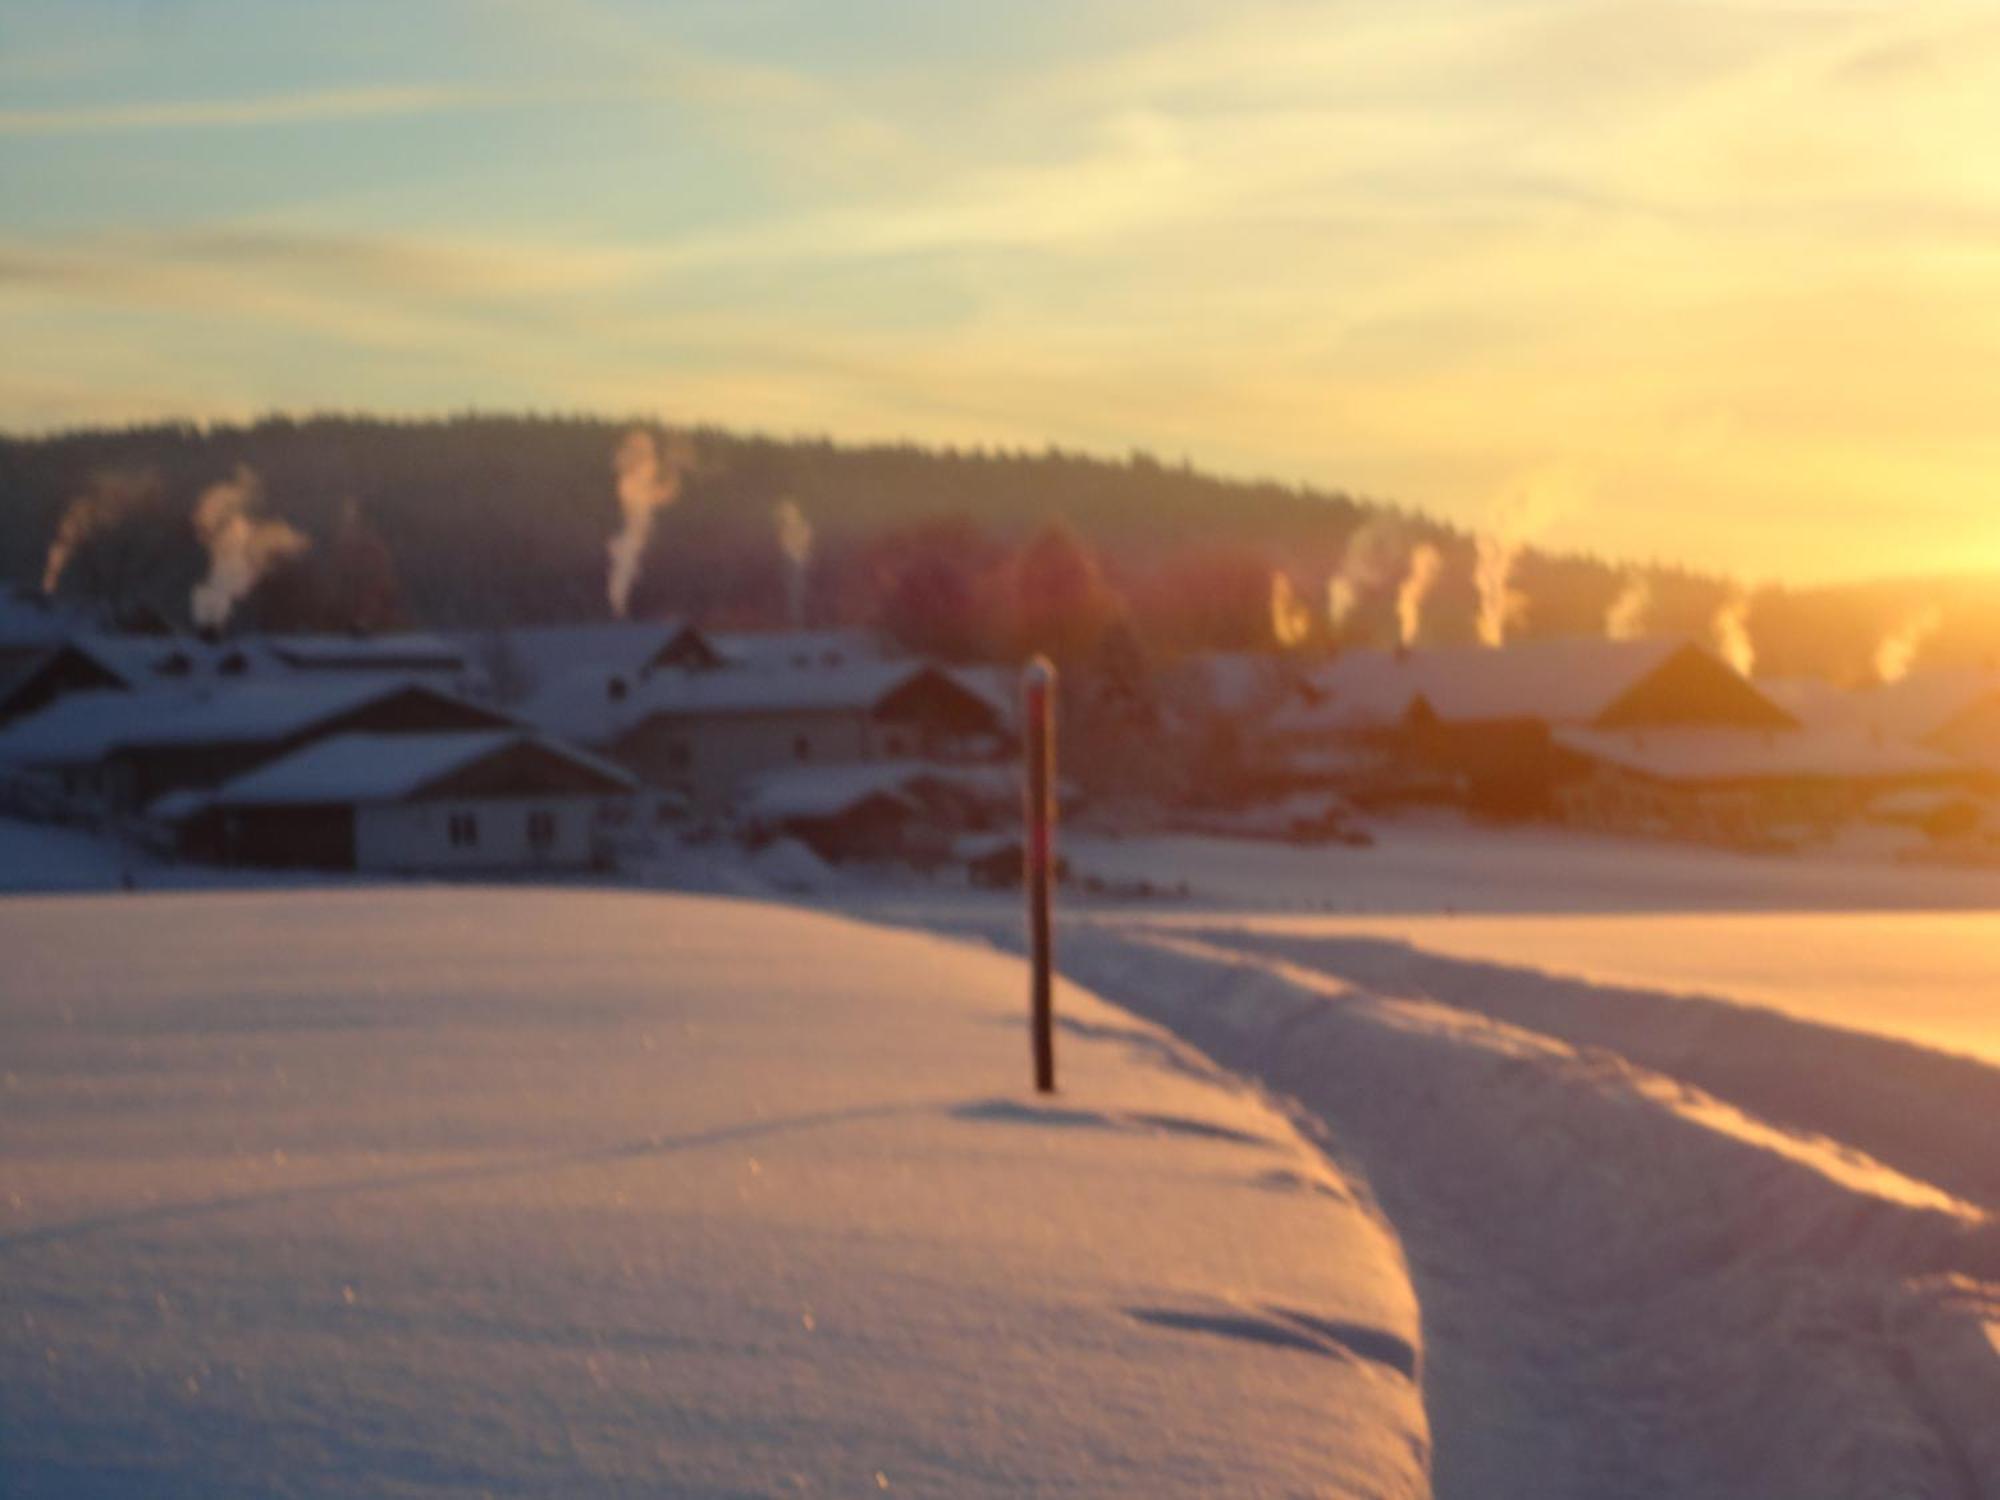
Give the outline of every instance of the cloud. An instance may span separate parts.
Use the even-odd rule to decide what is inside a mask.
[[[238,98],[199,99],[0,109],[0,136],[38,136],[175,129],[250,128],[292,123],[329,122],[426,114],[545,101],[518,91],[447,85],[413,85],[340,88]]]

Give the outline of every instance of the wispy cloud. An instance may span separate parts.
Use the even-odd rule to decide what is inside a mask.
[[[0,135],[40,136],[141,130],[243,128],[295,123],[316,123],[428,114],[548,101],[548,96],[519,90],[451,85],[410,85],[329,89],[228,99],[190,99],[32,108],[0,108]]]

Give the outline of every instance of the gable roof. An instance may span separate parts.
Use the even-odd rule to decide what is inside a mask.
[[[327,720],[403,693],[414,692],[470,708],[479,708],[425,683],[373,674],[357,677],[251,679],[220,686],[90,691],[70,694],[0,731],[0,760],[23,764],[84,764],[98,762],[116,750],[130,747],[268,742],[283,739]],[[491,709],[477,710],[498,719]]]
[[[897,655],[884,637],[868,629],[834,629],[715,633],[709,637],[721,657],[730,666],[763,670],[835,669],[858,663],[888,661]]]
[[[204,805],[226,807],[393,802],[415,796],[434,783],[517,746],[529,745],[587,771],[616,789],[629,790],[637,784],[626,771],[586,752],[513,729],[409,733],[348,732],[322,739],[248,772],[203,795]],[[164,816],[182,811],[178,808],[161,810]]]
[[[657,663],[675,647],[684,646],[699,654],[716,654],[707,637],[685,621],[672,619],[655,621],[613,621],[510,627],[495,631],[461,633],[456,642],[474,663],[484,667],[496,649],[508,655],[510,667],[526,680],[530,694],[544,691],[581,671],[613,672],[635,677]]]
[[[1700,644],[1676,639],[1617,641],[1600,638],[1565,638],[1523,642],[1502,648],[1454,647],[1397,652],[1369,649],[1347,651],[1309,676],[1310,697],[1288,704],[1274,719],[1275,728],[1293,731],[1382,728],[1399,724],[1421,700],[1442,720],[1457,722],[1533,719],[1552,724],[1590,724],[1600,719],[1638,686],[1672,662],[1689,657],[1735,678],[1726,664]]]

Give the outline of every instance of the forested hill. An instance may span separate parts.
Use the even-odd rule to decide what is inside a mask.
[[[1030,542],[1047,561],[1054,522],[1065,565],[1089,574],[1079,585],[1154,652],[1272,644],[1272,575],[1285,573],[1297,597],[1302,650],[1342,640],[1394,640],[1397,597],[1418,547],[1435,546],[1440,561],[1417,628],[1422,641],[1471,640],[1477,608],[1473,539],[1421,517],[1281,483],[1227,480],[1137,454],[1118,462],[1072,453],[850,446],[699,429],[684,435],[691,459],[677,501],[658,513],[630,601],[633,615],[683,614],[717,625],[776,623],[786,617],[787,569],[773,515],[789,499],[813,530],[804,599],[814,624],[881,623],[884,615],[960,610],[980,618],[951,643],[964,652],[1008,649],[1009,631],[992,620]],[[313,539],[311,552],[277,568],[244,611],[272,626],[463,625],[604,617],[607,543],[620,524],[613,458],[633,425],[606,419],[472,415],[428,422],[354,417],[270,418],[246,427],[169,425],[0,439],[0,576],[38,585],[53,538],[81,500],[103,523],[86,529],[59,586],[126,605],[144,599],[180,619],[207,561],[190,523],[198,496],[246,466],[261,484],[263,509]],[[1751,620],[1768,665],[1858,673],[1908,603],[1900,595],[1832,608],[1807,596],[1763,595]],[[1604,560],[1523,554],[1509,586],[1523,597],[1518,634],[1596,633],[1634,575]],[[1703,634],[1732,593],[1727,581],[1670,570],[1646,570],[1645,629]],[[1327,582],[1346,564],[1358,603],[1337,632],[1326,618]]]

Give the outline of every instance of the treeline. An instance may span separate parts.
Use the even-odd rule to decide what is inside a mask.
[[[880,624],[916,646],[958,657],[1006,657],[1037,647],[1075,656],[1104,646],[1160,657],[1203,648],[1326,650],[1344,642],[1393,643],[1411,556],[1435,548],[1436,578],[1417,610],[1416,639],[1429,643],[1474,640],[1479,610],[1473,537],[1428,519],[1337,494],[1266,481],[1230,481],[1137,453],[1119,462],[1053,449],[1034,452],[784,440],[703,428],[684,434],[692,462],[652,526],[630,603],[633,616],[681,615],[723,628],[781,624],[799,598],[811,624]],[[210,560],[191,522],[203,491],[247,468],[261,484],[263,511],[312,543],[274,557],[237,617],[272,629],[466,626],[605,618],[606,543],[622,523],[612,459],[633,423],[598,418],[467,416],[429,422],[326,416],[211,427],[173,424],[0,440],[0,575],[37,586],[49,571],[51,544],[67,538],[56,588],[117,607],[148,604],[181,621]],[[1525,636],[1598,633],[1640,581],[1646,632],[1705,635],[1736,592],[1724,578],[1525,550],[1506,586],[1522,600],[1513,630]],[[1881,641],[1935,601],[1915,590],[1762,592],[1750,602],[1749,630],[1766,668],[1865,676]],[[1981,593],[1963,589],[1923,649],[1958,660],[1986,653],[1999,625]],[[812,527],[810,557],[797,579],[776,531],[776,508],[789,500]],[[1359,535],[1373,556],[1337,626],[1324,601]]]

